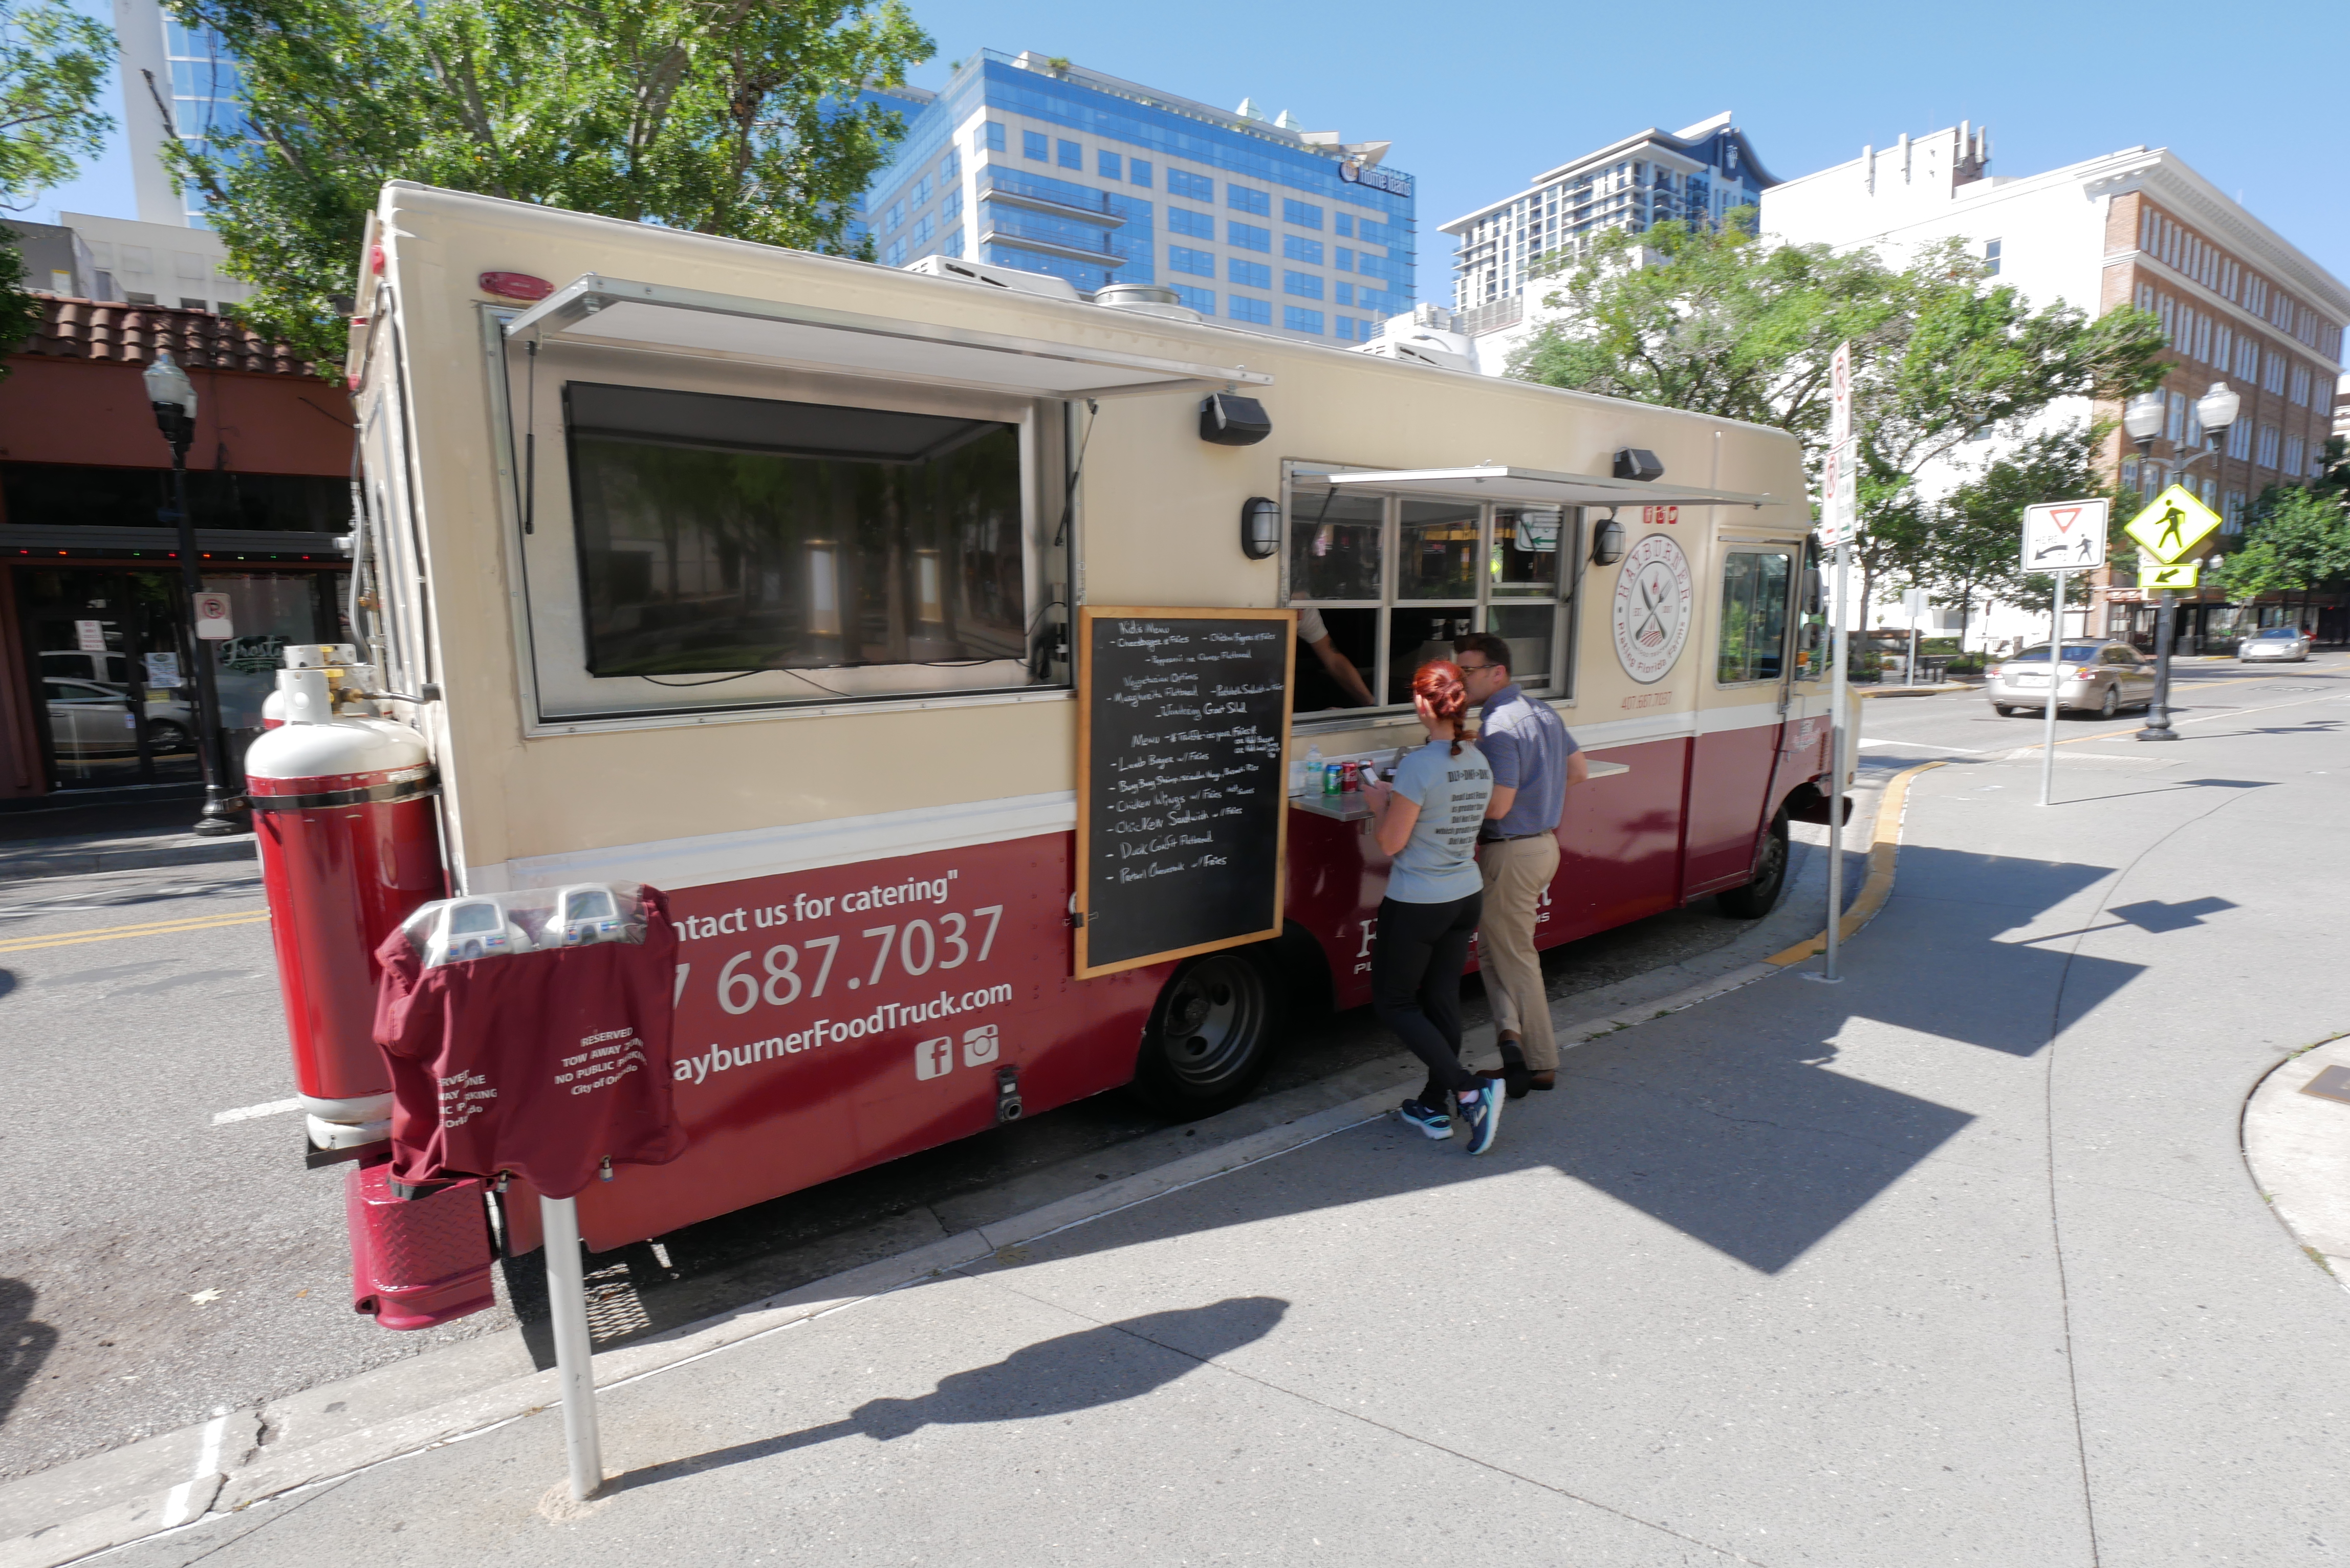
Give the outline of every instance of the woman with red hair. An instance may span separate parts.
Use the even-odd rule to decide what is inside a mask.
[[[1482,909],[1482,881],[1473,853],[1492,791],[1492,774],[1482,754],[1461,737],[1469,700],[1461,670],[1448,660],[1421,665],[1411,680],[1415,709],[1430,740],[1399,760],[1390,785],[1369,786],[1378,846],[1392,858],[1388,888],[1378,911],[1373,958],[1374,1011],[1428,1066],[1429,1077],[1419,1097],[1404,1102],[1397,1115],[1434,1140],[1451,1137],[1453,1106],[1469,1127],[1468,1153],[1483,1154],[1492,1146],[1504,1096],[1501,1081],[1482,1079],[1461,1064],[1460,981]]]

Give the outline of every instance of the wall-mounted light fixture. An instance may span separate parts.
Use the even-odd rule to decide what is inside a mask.
[[[1253,561],[1267,558],[1277,553],[1280,542],[1281,511],[1278,502],[1263,497],[1252,497],[1244,503],[1240,514],[1241,545],[1245,556]]]
[[[1663,475],[1664,467],[1652,451],[1627,447],[1616,450],[1613,462],[1613,477],[1651,483]]]
[[[1227,393],[1212,394],[1203,400],[1200,414],[1200,438],[1211,443],[1235,446],[1253,445],[1270,435],[1272,428],[1269,417],[1259,400]]]
[[[1593,564],[1603,566],[1614,565],[1626,555],[1625,530],[1612,511],[1594,530],[1591,555]]]

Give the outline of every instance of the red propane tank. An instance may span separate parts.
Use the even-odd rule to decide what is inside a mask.
[[[327,670],[291,669],[279,672],[279,691],[286,722],[258,736],[245,754],[246,794],[253,806],[294,1057],[296,1085],[305,1103],[312,1143],[319,1147],[352,1147],[387,1136],[390,1075],[371,1033],[379,972],[373,950],[414,909],[446,893],[434,806],[435,777],[423,737],[408,726],[380,718],[335,715]]]

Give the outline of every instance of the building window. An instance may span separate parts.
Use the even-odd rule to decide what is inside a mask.
[[[1335,254],[1334,266],[1339,271],[1355,271],[1356,252],[1348,247],[1338,246],[1334,248]]]
[[[1271,305],[1269,301],[1232,294],[1228,298],[1228,313],[1232,319],[1269,326],[1271,322]]]
[[[2240,534],[2242,530],[2246,498],[2244,491],[2230,490],[2225,493],[2222,509],[2222,533]]]
[[[884,219],[884,233],[892,233],[902,225],[904,215],[904,204],[900,202],[894,202],[887,210]]]
[[[1295,306],[1284,307],[1284,326],[1287,330],[1323,335],[1325,317],[1323,312]]]
[[[2283,357],[2271,350],[2264,355],[2262,384],[2267,391],[2282,394],[2285,389],[2285,362]]]
[[[1172,285],[1172,289],[1182,305],[1212,319],[1215,314],[1216,297],[1212,291],[1182,285]],[[1212,275],[1211,264],[1207,275]]]
[[[946,232],[938,247],[938,254],[959,259],[963,254],[964,238],[961,225],[957,224]]]
[[[942,186],[959,180],[961,166],[961,155],[958,150],[949,149],[937,169],[937,177]]]
[[[1137,159],[1128,159],[1128,181],[1139,187],[1150,188],[1153,182],[1153,165],[1149,161]]]
[[[1335,296],[1336,303],[1343,306],[1352,306],[1355,303],[1354,286],[1346,282],[1337,282],[1335,286]]]
[[[1293,234],[1284,235],[1284,254],[1286,258],[1318,266],[1323,265],[1325,247],[1321,242]]]
[[[1169,265],[1171,272],[1211,278],[1215,276],[1214,257],[1210,253],[1178,245],[1171,245],[1169,250]]]
[[[1318,230],[1323,227],[1324,213],[1320,206],[1293,199],[1284,199],[1284,217],[1285,222],[1295,226]]]
[[[1120,155],[1106,151],[1097,151],[1097,173],[1103,178],[1115,181],[1123,179],[1122,159]]]
[[[1377,705],[1403,709],[1413,672],[1430,659],[1451,659],[1451,639],[1482,629],[1510,642],[1512,675],[1523,688],[1550,696],[1572,696],[1568,668],[1572,601],[1561,593],[1561,563],[1575,560],[1575,513],[1363,493],[1316,484],[1314,476],[1300,474],[1293,483],[1286,516],[1287,590],[1292,604],[1315,607],[1336,649],[1355,666]],[[1347,705],[1336,684],[1302,661],[1295,708],[1300,715]]]
[[[886,247],[883,255],[884,265],[893,267],[903,265],[906,254],[906,243],[902,238],[892,242]]]
[[[1284,293],[1291,296],[1317,300],[1325,297],[1324,280],[1318,275],[1285,270],[1283,274]]]
[[[911,236],[912,243],[918,249],[927,244],[934,232],[934,221],[931,214],[925,213],[916,221]]]
[[[2124,456],[2121,462],[2119,470],[2121,486],[2125,492],[2135,493],[2140,491],[2140,479],[2141,461],[2137,456]]]
[[[1084,149],[1080,143],[1064,140],[1057,142],[1059,166],[1080,171],[1085,168]]]
[[[909,200],[911,205],[918,209],[929,202],[932,191],[931,180],[927,173],[918,179]]]
[[[1050,138],[1042,133],[1024,130],[1023,135],[1024,157],[1033,161],[1050,161]]]
[[[2001,273],[2002,242],[1997,238],[1985,242],[1984,255],[1988,275],[1996,276]]]
[[[1227,182],[1227,205],[1232,209],[1259,215],[1269,215],[1271,207],[1270,192]]]
[[[1227,224],[1227,243],[1236,247],[1258,252],[1270,253],[1272,246],[1272,232],[1264,228],[1234,221]]]
[[[1341,213],[1334,215],[1333,227],[1337,235],[1350,237],[1355,234],[1355,217],[1350,214]]]
[[[2283,444],[2283,454],[2281,469],[2288,477],[2297,479],[2304,476],[2304,442],[2302,437],[2295,435],[2285,438]]]
[[[942,223],[951,223],[958,221],[963,210],[964,199],[962,191],[959,186],[949,191],[941,203],[940,217]]]
[[[1211,215],[1170,205],[1167,208],[1170,232],[1212,241],[1215,236],[1215,222]]]
[[[2200,481],[2200,497],[2207,507],[2216,507],[2218,496],[2218,484],[2215,479],[2207,477]]]
[[[976,128],[973,136],[973,156],[983,158],[986,151],[1003,151],[1006,146],[1006,127],[1001,122],[988,121]]]
[[[2259,364],[2259,349],[2255,340],[2240,333],[2236,340],[2234,373],[2249,386],[2256,382]]]
[[[1170,169],[1167,177],[1167,188],[1170,195],[1203,202],[1213,202],[1213,182],[1207,177],[1179,169]]]
[[[1243,286],[1270,290],[1272,286],[1272,270],[1268,265],[1231,257],[1228,261],[1227,281]]]
[[[2260,428],[2257,461],[2260,466],[2273,469],[2279,466],[2280,446],[2280,432],[2277,427],[2264,424]]]
[[[2182,441],[2185,438],[2184,427],[2188,400],[2182,392],[2172,390],[2167,394],[2168,406],[2166,428],[2166,438],[2175,444]]]
[[[2291,402],[2297,406],[2306,407],[2309,403],[2312,379],[2310,370],[2304,366],[2296,364],[2292,368],[2290,399]]]
[[[2240,420],[2227,431],[2224,441],[2226,455],[2233,459],[2247,460],[2251,457],[2252,439],[2252,425],[2249,420]]]
[[[1357,324],[1354,318],[1342,316],[1335,316],[1332,322],[1333,335],[1343,340],[1354,340]]]

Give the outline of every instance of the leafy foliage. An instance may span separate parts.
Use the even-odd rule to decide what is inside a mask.
[[[238,314],[323,361],[339,358],[343,345],[338,296],[348,293],[367,215],[385,181],[404,180],[699,232],[817,250],[846,251],[856,201],[902,131],[895,114],[855,101],[864,85],[896,86],[931,45],[899,0],[168,0],[180,21],[216,28],[240,60],[251,142],[239,147],[170,145],[177,176],[204,191],[236,274],[257,286]]]
[[[0,0],[0,210],[21,211],[40,191],[70,178],[81,158],[98,155],[113,121],[95,108],[115,43],[108,28],[56,0]],[[24,339],[40,318],[42,307],[27,288],[26,272],[15,233],[0,223],[0,356]],[[9,372],[0,358],[0,379]]]
[[[2106,493],[2094,472],[2095,452],[2104,430],[2074,424],[2026,438],[1923,512],[1924,537],[1907,575],[1942,602],[1960,606],[1963,621],[1981,599],[2000,598],[2029,606],[2046,606],[2054,587],[2052,575],[2023,573],[2020,562],[2020,522],[2025,506],[2054,499],[2086,498]],[[2131,513],[2117,494],[2109,509],[2109,554],[2119,554],[2113,542],[2128,543],[2118,528]],[[2086,573],[2069,573],[2067,604],[2087,603]]]
[[[2242,600],[2310,590],[2350,578],[2350,516],[2338,492],[2324,487],[2279,486],[2269,489],[2248,513],[2244,541],[2229,554],[2216,578],[2232,599]]]

